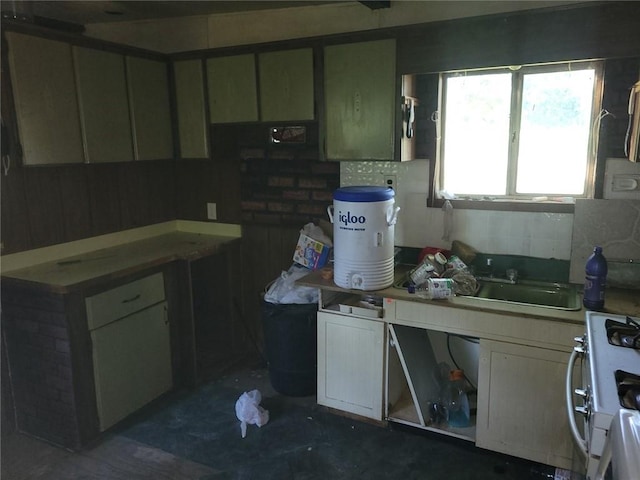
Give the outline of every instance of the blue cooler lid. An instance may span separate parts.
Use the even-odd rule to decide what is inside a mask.
[[[395,192],[391,187],[375,186],[350,186],[336,189],[333,195],[334,200],[353,202],[372,202],[385,201],[394,198]]]

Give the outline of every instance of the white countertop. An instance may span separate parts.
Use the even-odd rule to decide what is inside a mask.
[[[392,286],[373,292],[364,292],[360,290],[350,290],[337,286],[332,279],[327,280],[322,278],[320,270],[311,273],[297,282],[302,285],[320,288],[334,291],[351,292],[355,294],[372,293],[382,297],[426,303],[440,306],[514,315],[533,318],[555,320],[577,324],[584,324],[586,311],[584,307],[579,310],[572,311],[483,299],[469,296],[456,296],[445,299],[427,300],[416,295],[408,293],[405,289],[396,288]],[[607,289],[605,300],[605,312],[609,313],[636,316],[640,315],[640,290]],[[406,268],[396,266],[396,278],[402,278],[406,272]]]
[[[240,238],[241,232],[239,226],[221,224],[193,222],[167,222],[167,223],[54,246],[2,257],[2,280],[41,286],[49,290],[63,293],[79,287],[93,280],[118,275],[122,275],[176,260],[191,260],[214,253],[227,243]]]

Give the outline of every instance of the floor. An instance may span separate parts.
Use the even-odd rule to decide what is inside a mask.
[[[540,472],[546,467],[480,449],[466,442],[396,425],[383,427],[333,414],[315,403],[315,396],[291,397],[280,395],[271,387],[267,370],[255,366],[239,368],[194,390],[173,392],[127,420],[82,451],[73,453],[19,433],[2,436],[1,479],[6,480],[120,479],[125,480],[152,479],[195,480],[252,479],[302,480],[323,479],[507,479],[550,478]],[[260,428],[249,424],[246,438],[242,438],[234,407],[235,401],[242,393],[257,388],[262,394],[262,404],[270,413],[269,423]]]

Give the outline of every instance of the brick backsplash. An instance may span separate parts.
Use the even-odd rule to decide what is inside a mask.
[[[315,157],[309,149],[291,150],[285,154],[267,150],[251,149],[250,153],[241,151],[242,165],[241,205],[243,222],[265,224],[285,224],[302,225],[326,216],[326,207],[331,204],[334,190],[340,186],[340,164],[332,162],[320,162],[316,151]],[[259,159],[258,152],[262,155]]]
[[[241,206],[242,223],[301,226],[312,221],[317,223],[319,217],[326,218],[326,207],[331,204],[334,190],[340,186],[340,165],[336,162],[320,161],[319,140],[319,126],[317,121],[299,122],[306,127],[306,144],[276,145],[269,142],[269,126],[263,123],[243,125],[217,126],[213,131],[220,152],[240,158]]]

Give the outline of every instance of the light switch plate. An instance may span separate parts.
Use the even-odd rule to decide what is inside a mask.
[[[216,220],[217,218],[217,204],[215,203],[207,203],[207,218],[210,220]]]

